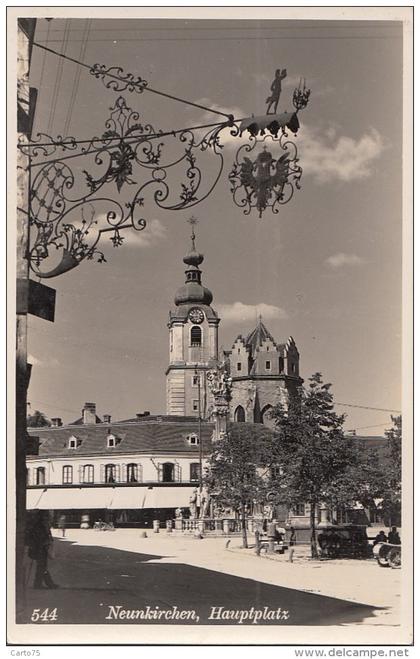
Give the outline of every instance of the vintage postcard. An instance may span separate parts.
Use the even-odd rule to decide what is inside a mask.
[[[16,7],[8,9],[8,208],[10,391],[8,446],[8,640],[9,644],[268,645],[409,645],[413,643],[412,378],[412,8],[66,8]]]

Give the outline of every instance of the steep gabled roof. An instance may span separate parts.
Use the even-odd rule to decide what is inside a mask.
[[[269,340],[276,346],[276,342],[264,324],[261,318],[259,318],[257,325],[254,330],[250,333],[246,339],[246,347],[251,348],[251,352],[253,355],[259,347],[263,345],[264,341]]]

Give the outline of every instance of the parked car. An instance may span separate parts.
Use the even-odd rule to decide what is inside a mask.
[[[322,556],[326,558],[348,557],[355,558],[366,558],[372,555],[372,551],[368,541],[366,526],[360,525],[345,524],[343,525],[331,525],[318,530],[317,535],[317,540]]]

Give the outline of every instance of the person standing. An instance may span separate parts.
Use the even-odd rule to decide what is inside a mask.
[[[53,580],[48,570],[48,561],[49,553],[53,540],[49,524],[48,511],[43,511],[39,510],[33,524],[28,530],[27,541],[29,550],[28,553],[29,557],[36,562],[36,569],[34,583],[34,588],[38,589],[45,588],[55,589],[59,587]]]
[[[60,515],[58,522],[58,528],[61,529],[62,533],[62,537],[64,538],[66,533],[66,517],[63,513],[62,515]]]
[[[396,527],[394,525],[388,535],[388,542],[391,544],[401,545],[401,540],[399,534]]]

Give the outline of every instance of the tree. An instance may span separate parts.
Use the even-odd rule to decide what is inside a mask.
[[[240,514],[243,544],[244,548],[248,548],[246,522],[247,507],[253,502],[264,501],[266,486],[265,470],[271,458],[271,432],[262,426],[256,427],[240,424],[233,428],[222,438],[214,444],[213,450],[209,458],[209,463],[205,477],[205,482],[214,501],[219,504],[231,507]]]
[[[29,415],[27,418],[27,427],[47,427],[51,426],[51,423],[47,416],[42,412],[36,409],[33,414]]]
[[[321,373],[315,373],[309,380],[309,387],[301,387],[297,397],[291,398],[287,409],[280,403],[273,408],[272,416],[275,423],[275,429],[273,441],[273,456],[280,468],[280,476],[272,480],[270,485],[281,501],[291,506],[306,501],[310,506],[311,554],[313,558],[318,557],[316,537],[316,512],[320,504],[328,505],[331,500],[331,489],[348,474],[350,468],[358,463],[359,455],[350,437],[346,437],[343,430],[345,416],[336,414],[333,407],[333,397],[330,384],[323,384]]]
[[[385,456],[385,463],[383,467],[383,474],[385,482],[382,494],[382,499],[381,508],[383,516],[387,521],[389,526],[399,523],[401,512],[401,495],[402,465],[402,418],[400,414],[398,417],[390,416],[394,426],[384,432],[387,439],[387,450]]]

